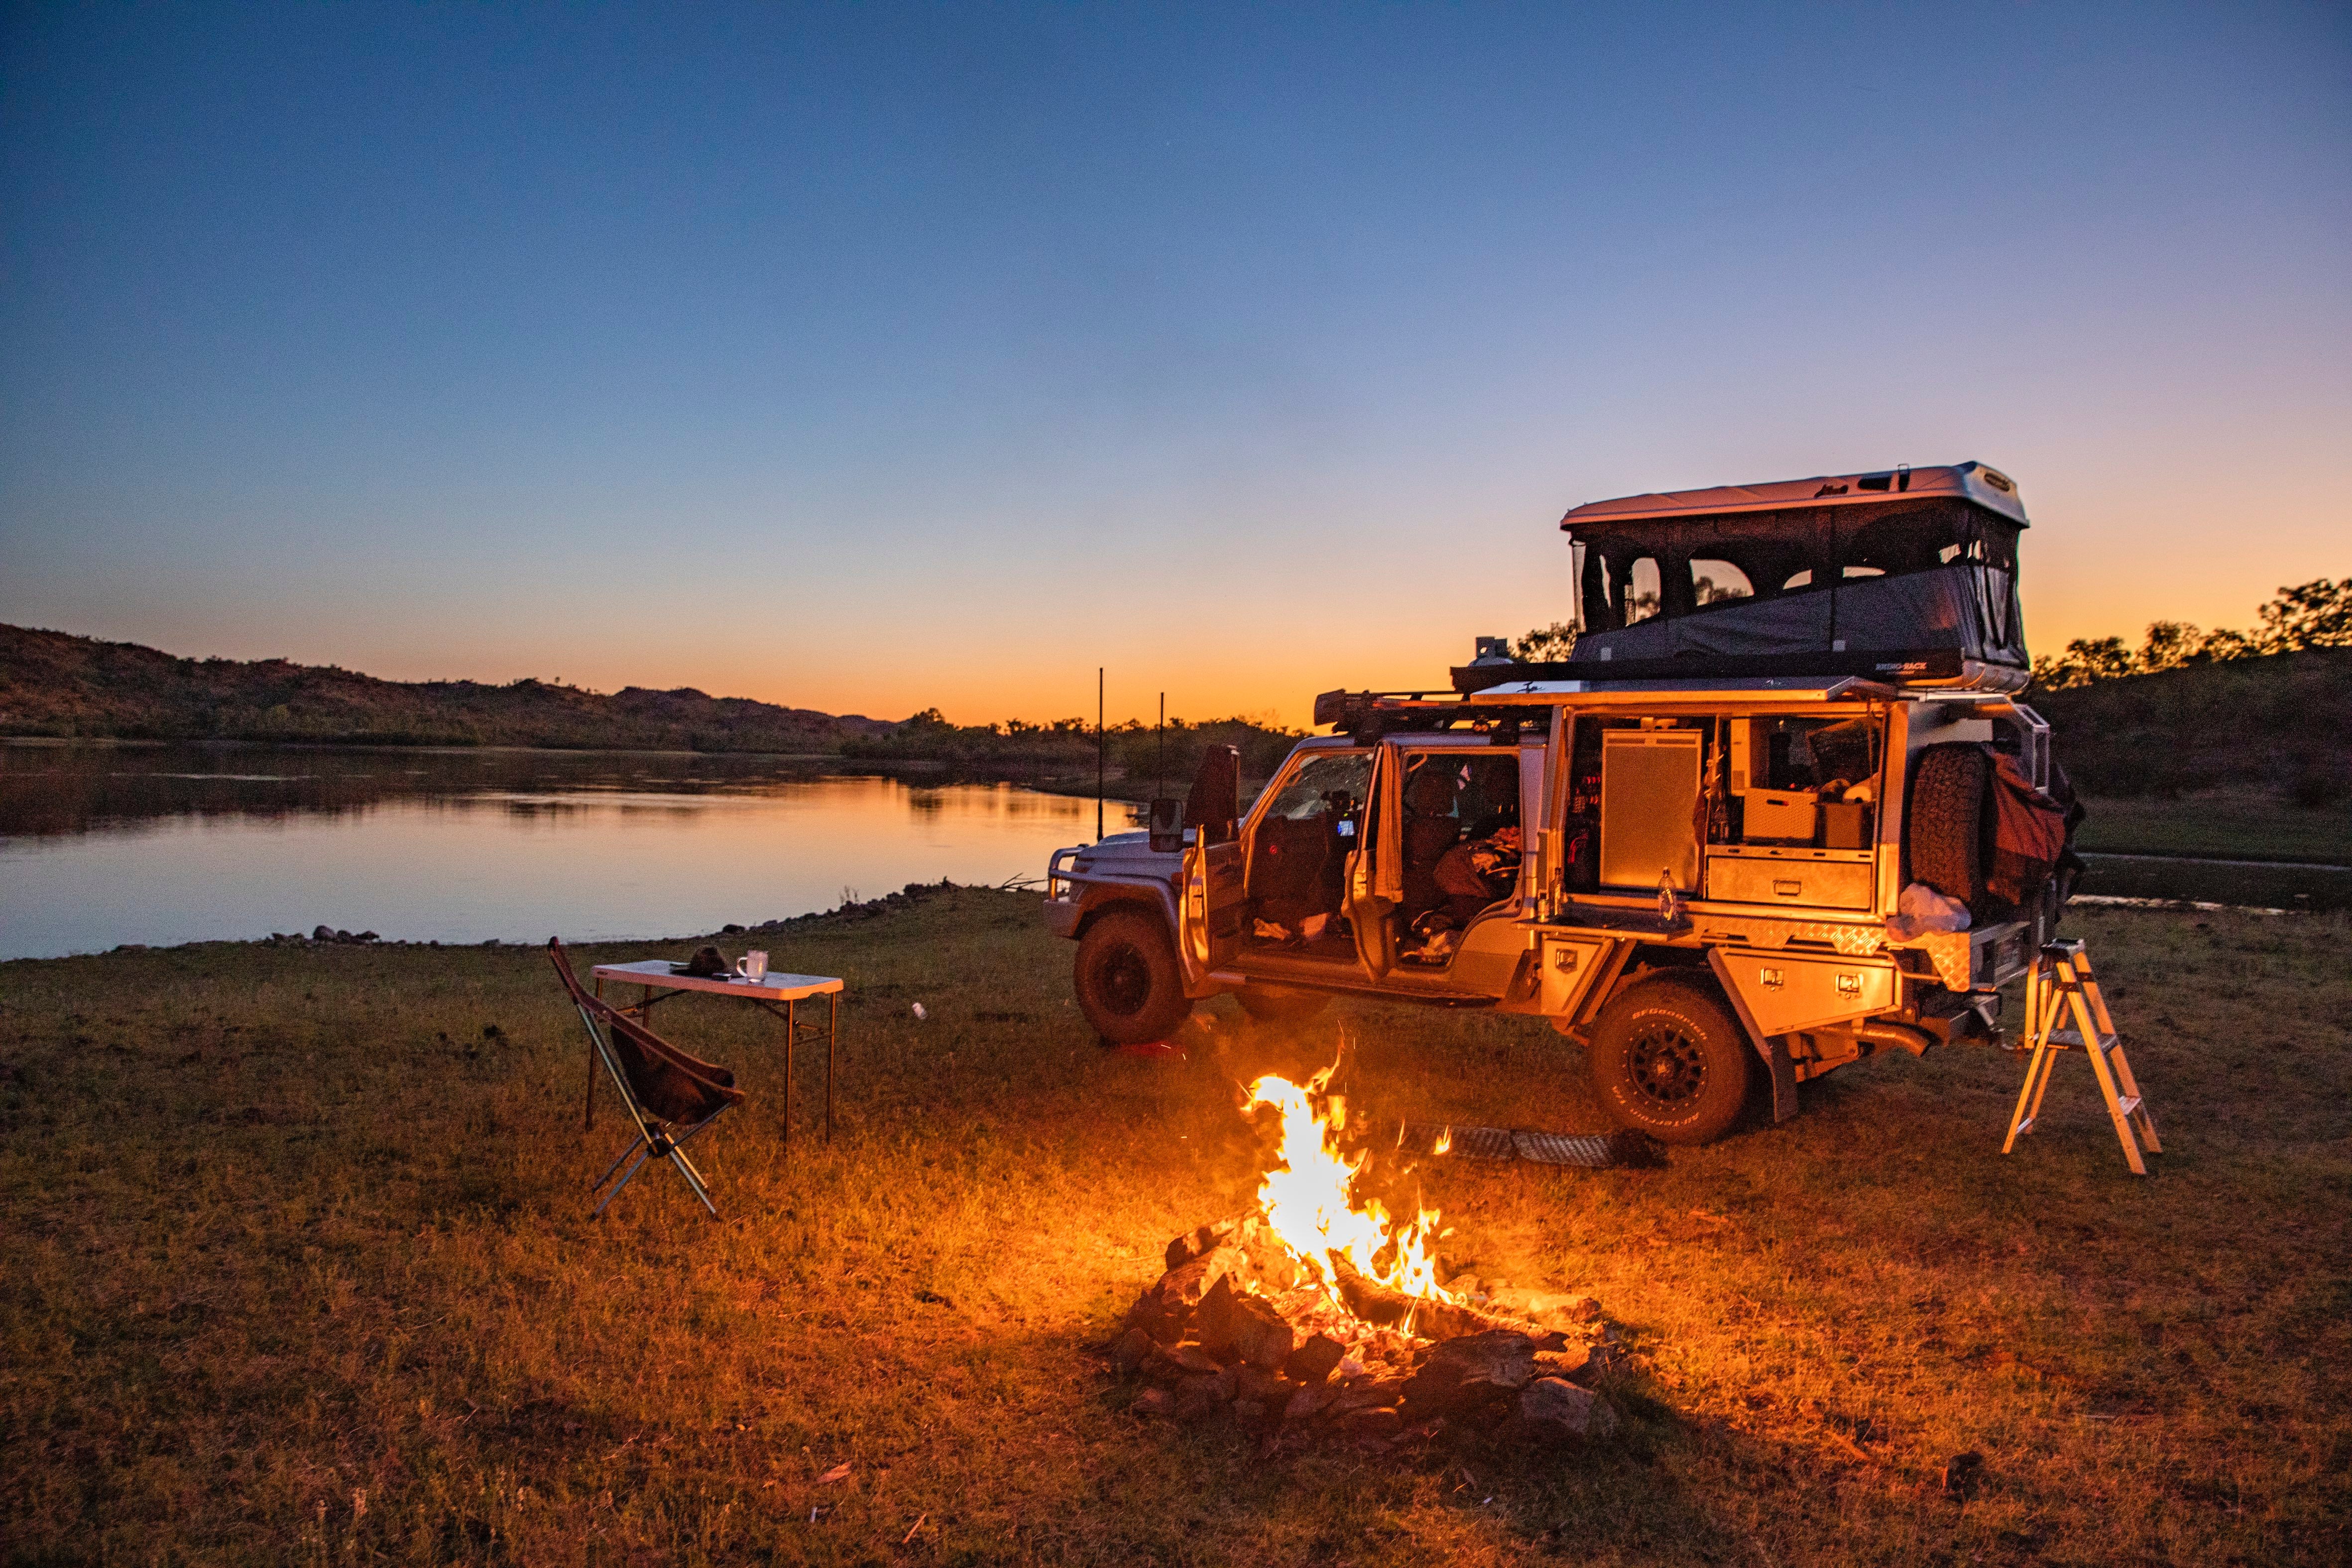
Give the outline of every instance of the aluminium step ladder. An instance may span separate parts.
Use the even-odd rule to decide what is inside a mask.
[[[2026,977],[2024,999],[2026,1048],[2032,1054],[2001,1153],[2010,1154],[2021,1135],[2033,1131],[2058,1054],[2068,1050],[2083,1049],[2089,1055],[2112,1122],[2132,1172],[2147,1175],[2143,1155],[2162,1152],[2155,1123],[2134,1076],[2091,967],[2083,941],[2053,942],[2042,948]]]

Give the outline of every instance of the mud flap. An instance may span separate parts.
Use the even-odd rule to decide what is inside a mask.
[[[1748,1038],[1767,1067],[1770,1079],[1775,1125],[1790,1119],[1798,1113],[1797,1083],[1785,1037],[1762,1034],[1739,988],[1716,948],[1707,949],[1708,961],[1720,988],[1733,1008]]]
[[[1797,1082],[1785,1036],[1774,1036],[1759,1044],[1771,1075],[1774,1124],[1787,1121],[1798,1113]]]

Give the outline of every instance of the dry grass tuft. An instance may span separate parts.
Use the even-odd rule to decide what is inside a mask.
[[[2352,1162],[2352,924],[2138,914],[2083,918],[2168,1147],[2147,1182],[2126,1175],[2081,1061],[2064,1061],[2045,1128],[2006,1161],[1996,1151],[2021,1061],[1981,1051],[1861,1065],[1810,1089],[1805,1116],[1645,1170],[1591,1175],[1445,1165],[1416,1174],[1480,1271],[1595,1291],[1635,1335],[1626,1440],[1607,1454],[1535,1459],[1473,1448],[1438,1466],[1309,1456],[1267,1464],[1229,1433],[1138,1427],[1086,1346],[1103,1336],[1176,1228],[1245,1204],[1259,1153],[1234,1104],[1244,1075],[1326,1057],[1332,1021],[1292,1040],[1252,1037],[1223,1004],[1189,1064],[1101,1054],[1066,1002],[1068,949],[1040,931],[1032,899],[968,891],[877,921],[770,938],[776,965],[851,980],[844,1135],[782,1151],[771,1037],[749,1009],[675,1001],[663,1027],[740,1071],[755,1100],[708,1148],[728,1218],[709,1225],[671,1176],[646,1176],[596,1224],[579,1195],[619,1139],[610,1113],[582,1138],[583,1050],[543,957],[530,949],[273,949],[225,945],[0,967],[0,1219],[11,1249],[0,1301],[0,1531],[17,1562],[2340,1562],[2347,1552]],[[1359,1109],[1591,1128],[1574,1055],[1539,1025],[1370,1007],[1342,1009]],[[1982,1469],[1948,1492],[1946,1463],[1969,1451]]]

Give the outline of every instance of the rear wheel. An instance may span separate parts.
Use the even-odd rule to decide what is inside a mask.
[[[1313,991],[1276,988],[1252,985],[1243,988],[1235,995],[1240,1007],[1253,1020],[1272,1025],[1285,1025],[1303,1022],[1325,1010],[1331,999],[1328,994]]]
[[[1608,1004],[1596,1022],[1587,1057],[1594,1093],[1620,1124],[1670,1144],[1695,1145],[1709,1142],[1731,1129],[1747,1099],[1756,1059],[1739,1027],[1722,1002],[1703,985],[1675,977],[1658,977],[1637,983]]]
[[[1093,920],[1080,938],[1075,968],[1075,989],[1080,1009],[1100,1037],[1113,1044],[1137,1044],[1164,1040],[1192,1011],[1177,956],[1161,921],[1130,910],[1114,910]]]

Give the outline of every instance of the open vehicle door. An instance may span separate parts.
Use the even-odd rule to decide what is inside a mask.
[[[1402,898],[1402,753],[1396,744],[1385,741],[1378,747],[1357,849],[1349,856],[1344,870],[1344,900],[1360,962],[1370,979],[1384,978],[1395,962],[1396,946],[1389,917]]]
[[[1188,992],[1204,992],[1209,973],[1231,964],[1241,947],[1246,912],[1245,853],[1239,837],[1240,765],[1236,747],[1210,747],[1203,758],[1185,805],[1184,824],[1194,831],[1183,855],[1181,896],[1179,902],[1179,951]]]

